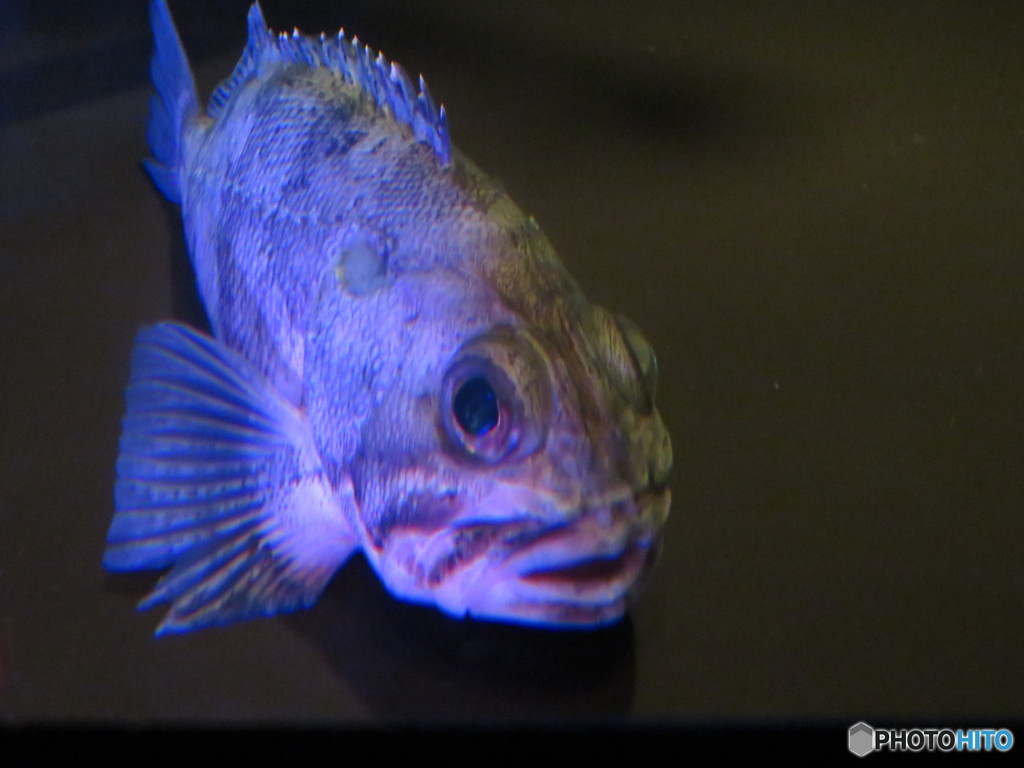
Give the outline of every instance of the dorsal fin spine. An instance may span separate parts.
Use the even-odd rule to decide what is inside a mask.
[[[218,86],[211,97],[207,111],[210,117],[216,118],[237,89],[258,75],[267,64],[281,61],[301,64],[312,68],[324,67],[341,75],[348,84],[358,86],[371,96],[379,109],[410,128],[418,141],[428,144],[443,165],[450,165],[452,152],[444,106],[437,108],[421,74],[418,92],[402,67],[362,44],[356,36],[347,41],[342,28],[333,40],[321,32],[319,38],[304,36],[298,31],[274,33],[267,26],[259,3],[255,2],[248,13],[248,41],[242,56],[230,77]]]
[[[215,118],[219,115],[235,90],[249,80],[258,76],[260,64],[265,61],[270,53],[276,49],[272,44],[272,35],[266,25],[259,2],[255,2],[250,8],[247,19],[248,37],[247,44],[240,59],[231,75],[216,87],[210,99],[207,109],[208,116]]]

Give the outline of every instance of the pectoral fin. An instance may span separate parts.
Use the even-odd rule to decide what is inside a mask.
[[[341,505],[348,503],[324,477],[305,415],[276,393],[263,376],[241,356],[210,338],[180,324],[165,323],[142,330],[136,340],[121,439],[115,491],[116,511],[108,535],[104,566],[115,571],[172,567],[139,608],[168,601],[173,605],[156,633],[176,632],[309,606],[356,546]]]

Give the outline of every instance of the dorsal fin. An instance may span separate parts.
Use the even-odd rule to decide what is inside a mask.
[[[412,129],[416,139],[431,146],[442,164],[450,165],[452,152],[445,108],[436,107],[424,80],[420,75],[418,92],[402,68],[359,42],[358,38],[346,39],[342,28],[334,39],[321,32],[319,39],[302,35],[298,31],[276,34],[267,27],[259,2],[253,2],[248,15],[248,42],[240,60],[229,78],[218,86],[211,97],[208,107],[209,116],[216,119],[237,88],[259,74],[262,67],[270,63],[291,62],[313,67],[325,67],[343,76],[346,82],[357,86],[372,97],[378,108]]]
[[[235,89],[239,87],[258,74],[258,67],[264,56],[264,51],[273,44],[273,36],[267,27],[259,2],[254,2],[248,13],[248,41],[242,55],[231,75],[217,86],[210,98],[207,110],[210,117],[216,118],[221,112]]]

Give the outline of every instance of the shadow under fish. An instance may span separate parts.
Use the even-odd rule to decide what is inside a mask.
[[[528,626],[482,621],[459,621],[426,607],[393,600],[363,558],[355,558],[327,588],[313,610],[286,617],[287,626],[326,659],[337,674],[375,715],[392,723],[563,723],[608,718],[620,720],[632,711],[635,678],[633,628],[629,619],[588,632],[537,632]]]

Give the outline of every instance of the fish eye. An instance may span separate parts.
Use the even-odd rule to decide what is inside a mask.
[[[441,422],[449,444],[460,454],[475,461],[494,463],[503,459],[516,449],[522,432],[522,409],[516,388],[509,376],[487,357],[468,355],[459,359],[449,370],[444,386]]]
[[[635,323],[622,315],[616,315],[615,319],[632,357],[634,365],[646,394],[652,405],[656,394],[658,375],[658,365],[656,356],[652,347]]]
[[[445,449],[457,458],[491,464],[506,460],[519,460],[537,450],[545,441],[551,406],[550,381],[546,362],[526,335],[506,327],[499,327],[469,341],[456,352],[444,376],[439,410],[440,432]]]
[[[496,393],[484,377],[478,376],[464,381],[459,387],[455,394],[452,402],[453,414],[460,427],[468,434],[479,437],[491,431],[498,424],[500,411]]]

